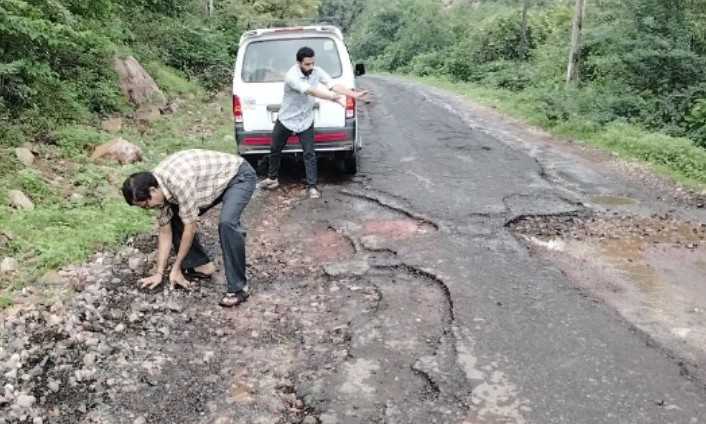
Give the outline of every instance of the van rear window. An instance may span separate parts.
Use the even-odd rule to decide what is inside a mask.
[[[296,52],[302,47],[306,46],[312,48],[315,53],[316,65],[322,68],[333,78],[339,78],[342,73],[342,67],[337,46],[333,39],[324,37],[310,38],[284,39],[258,41],[248,44],[243,63],[242,72],[242,78],[244,82],[279,82],[284,81],[285,74],[296,62]]]

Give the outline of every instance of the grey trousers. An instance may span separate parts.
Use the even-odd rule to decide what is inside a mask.
[[[218,229],[227,283],[227,292],[232,293],[242,290],[247,285],[246,272],[245,242],[246,232],[241,223],[241,215],[250,200],[255,188],[257,176],[254,170],[247,162],[243,162],[240,166],[238,173],[232,178],[222,195],[210,205],[201,209],[199,215],[203,214],[217,204],[222,203]],[[193,268],[209,263],[210,259],[196,234],[190,249],[182,264],[183,269]],[[171,205],[174,213],[171,222],[173,250],[178,251],[179,246],[183,232],[183,224],[178,214],[178,205]]]

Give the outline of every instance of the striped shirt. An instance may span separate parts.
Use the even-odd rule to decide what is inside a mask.
[[[173,216],[171,205],[179,205],[179,216],[184,224],[194,223],[197,219],[199,214],[199,209],[210,205],[224,192],[230,181],[237,173],[244,159],[237,155],[205,150],[193,149],[177,152],[167,157],[154,169],[153,173],[158,182],[166,200],[160,211],[159,220],[159,226],[168,225]]]

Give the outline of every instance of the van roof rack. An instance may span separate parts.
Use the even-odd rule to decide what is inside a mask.
[[[252,18],[248,19],[245,30],[294,27],[305,26],[311,26],[334,25],[338,18],[331,16],[326,17],[289,18],[276,18],[268,17]]]
[[[240,41],[241,45],[243,41],[250,38],[271,34],[288,32],[294,33],[304,31],[311,31],[332,34],[342,40],[343,39],[343,35],[340,29],[333,25],[320,23],[316,25],[298,26],[283,26],[261,27],[257,29],[252,29],[245,31],[241,36]]]

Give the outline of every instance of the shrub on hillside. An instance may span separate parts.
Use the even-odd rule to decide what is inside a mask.
[[[181,71],[192,79],[200,79],[206,88],[213,90],[223,87],[230,81],[234,57],[231,53],[233,44],[237,44],[237,40],[229,40],[226,35],[187,19],[178,19],[162,16],[151,16],[142,21],[133,23],[133,36],[135,40],[132,45],[134,49],[141,53],[142,58],[156,59]],[[159,28],[158,32],[154,30],[155,26]]]

